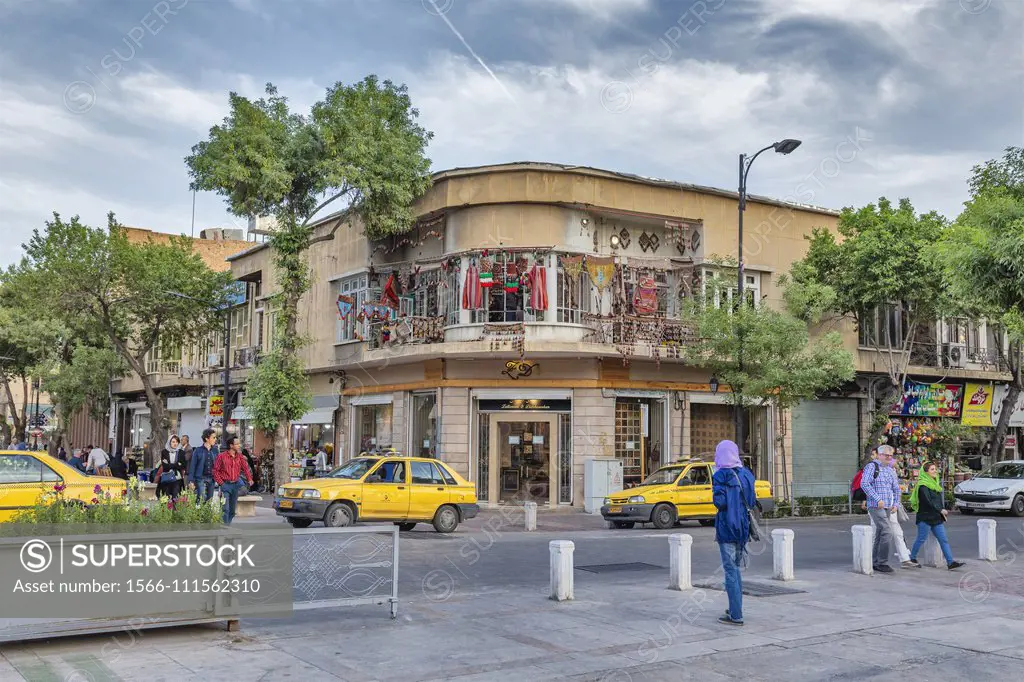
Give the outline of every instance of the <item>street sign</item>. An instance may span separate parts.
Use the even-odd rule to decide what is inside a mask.
[[[208,416],[212,418],[223,418],[223,413],[224,397],[221,395],[211,395],[208,400]]]

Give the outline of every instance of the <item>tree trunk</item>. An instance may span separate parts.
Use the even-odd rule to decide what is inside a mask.
[[[776,422],[779,426],[779,438],[778,438],[783,486],[783,497],[790,502],[790,509],[793,509],[793,497],[788,475],[786,458],[785,437],[788,432],[788,427],[785,423],[786,411],[776,404]]]
[[[275,487],[288,483],[290,480],[290,421],[282,421],[278,425],[273,434],[274,460],[273,458],[274,481]]]
[[[902,384],[898,385],[890,379],[890,383],[879,393],[875,393],[874,403],[871,407],[870,415],[871,419],[871,426],[868,436],[865,440],[861,465],[861,467],[871,460],[874,448],[881,442],[889,414],[902,392]]]
[[[4,446],[8,445],[12,440],[19,441],[18,434],[23,432],[23,428],[19,426],[19,420],[18,409],[13,397],[13,393],[10,386],[10,379],[5,377],[3,380],[3,385],[5,392],[6,402],[13,424],[9,426],[4,418],[3,430],[6,436]]]

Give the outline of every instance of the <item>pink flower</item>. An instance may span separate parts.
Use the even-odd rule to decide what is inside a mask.
[[[128,495],[128,491],[127,489],[123,489],[121,493],[121,497],[127,497]]]
[[[54,485],[54,491],[59,493],[64,491],[66,487],[66,484],[62,483],[58,483]]]
[[[98,504],[99,502],[98,498],[94,497],[91,501],[92,504]]]
[[[168,510],[172,510],[174,509],[174,505],[173,502],[168,502],[167,504],[167,508]]]
[[[102,486],[98,484],[94,486],[93,492],[98,495],[99,494],[103,492]]]
[[[143,508],[140,513],[141,513],[142,516],[147,516],[149,511],[148,508]]]

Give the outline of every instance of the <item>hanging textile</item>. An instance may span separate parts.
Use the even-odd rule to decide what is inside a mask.
[[[520,285],[519,273],[516,264],[513,262],[509,262],[506,267],[505,271],[504,290],[507,293],[518,293]]]
[[[480,286],[488,289],[492,287],[494,282],[493,270],[494,264],[492,260],[487,258],[481,260],[479,275]]]
[[[575,283],[575,282],[582,272],[583,268],[583,256],[562,256],[560,259],[562,269],[569,278]]]
[[[612,283],[615,270],[615,261],[613,257],[602,257],[588,256],[586,263],[587,270],[593,283],[597,289],[599,295],[603,294],[604,289],[610,286]]]
[[[355,301],[353,297],[345,295],[339,295],[337,298],[337,305],[340,319],[344,321],[348,319],[352,311]]]
[[[637,285],[634,288],[633,304],[634,312],[638,315],[652,315],[658,313],[657,287],[654,277],[648,276],[643,276],[638,279]]]
[[[477,310],[483,306],[483,297],[481,288],[482,284],[480,271],[475,264],[471,262],[467,267],[463,290],[462,303],[463,310]]]
[[[546,269],[539,264],[535,264],[529,273],[528,278],[530,289],[530,305],[533,310],[538,311],[546,311],[548,307],[548,300],[546,278]]]
[[[521,358],[525,353],[525,323],[518,323],[485,323],[483,331],[484,338],[490,339],[490,351],[501,351],[506,344],[511,344],[513,351],[518,353]]]
[[[380,303],[397,309],[399,305],[399,301],[396,289],[395,273],[391,273],[388,277],[383,289],[382,297]]]
[[[387,321],[397,317],[397,310],[385,304],[376,304],[368,303],[362,305],[359,317],[360,321],[368,320],[371,321]]]

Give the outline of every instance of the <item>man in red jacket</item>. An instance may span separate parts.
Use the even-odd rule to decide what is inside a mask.
[[[251,486],[253,478],[246,459],[242,456],[240,441],[237,436],[231,436],[228,442],[228,449],[218,455],[214,463],[213,476],[216,484],[220,486],[224,500],[224,524],[230,525],[235,515],[239,492],[243,485]]]

